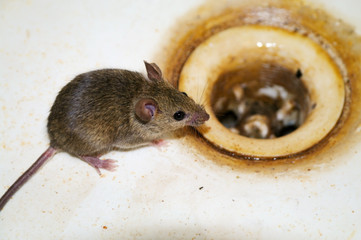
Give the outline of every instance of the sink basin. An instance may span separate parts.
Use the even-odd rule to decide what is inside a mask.
[[[108,153],[105,157],[118,160],[118,169],[114,172],[103,171],[101,176],[87,164],[65,153],[58,153],[14,196],[0,213],[0,239],[217,239],[361,239],[361,177],[360,173],[361,163],[361,122],[355,133],[355,143],[343,152],[329,151],[329,161],[311,169],[296,170],[291,167],[271,174],[241,170],[219,164],[187,147],[185,137],[169,139],[167,146],[159,148],[147,147],[125,152],[115,151]],[[152,61],[163,45],[169,29],[174,25],[177,19],[204,2],[178,0],[138,1],[55,1],[14,1],[0,2],[0,80],[0,130],[1,134],[0,157],[0,196],[36,159],[49,145],[46,130],[46,120],[51,106],[59,90],[77,74],[96,69],[113,67],[145,72],[142,60]],[[354,0],[336,1],[317,0],[313,2],[354,26],[357,32],[361,35],[361,2]]]

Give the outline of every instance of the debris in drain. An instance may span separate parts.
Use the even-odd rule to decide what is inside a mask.
[[[270,136],[271,128],[269,119],[266,115],[254,114],[256,115],[252,115],[246,119],[244,124],[243,125],[243,129],[245,133],[248,137],[255,138],[269,138]]]
[[[310,107],[308,93],[301,80],[302,73],[300,69],[295,73],[288,69],[277,65],[264,63],[257,66],[253,66],[231,72],[227,72],[221,75],[214,87],[211,100],[213,109],[219,121],[233,132],[248,137],[253,138],[266,139],[280,137],[288,134],[294,131],[302,124],[308,113]]]
[[[237,115],[232,111],[227,111],[222,117],[222,124],[226,127],[231,129],[235,127],[236,127],[237,119]]]
[[[300,69],[298,69],[296,73],[296,77],[299,78],[301,78],[303,75]]]

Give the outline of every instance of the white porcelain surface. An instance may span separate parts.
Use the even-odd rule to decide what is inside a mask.
[[[361,239],[361,155],[356,146],[318,171],[300,172],[291,170],[271,177],[260,174],[237,171],[217,165],[211,161],[196,155],[182,144],[183,139],[169,140],[168,146],[160,149],[149,147],[127,152],[110,152],[107,157],[118,160],[120,166],[116,172],[107,172],[101,177],[85,163],[64,153],[58,154],[41,169],[9,202],[0,215],[0,239],[331,239]],[[13,0],[0,3],[0,179],[0,195],[4,193],[17,177],[30,166],[47,147],[46,120],[50,108],[58,91],[78,73],[105,67],[116,67],[144,71],[143,59],[151,61],[169,28],[175,23],[176,19],[203,1],[160,1],[21,1]],[[354,25],[361,31],[360,1],[325,1],[328,9]]]

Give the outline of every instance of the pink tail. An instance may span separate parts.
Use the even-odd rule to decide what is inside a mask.
[[[0,201],[0,212],[9,200],[16,192],[19,188],[27,182],[33,174],[35,174],[44,163],[53,156],[55,155],[56,151],[56,149],[49,147],[36,161],[26,172],[19,177],[16,181],[6,192],[1,198]]]

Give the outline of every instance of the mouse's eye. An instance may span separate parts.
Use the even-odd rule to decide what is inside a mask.
[[[183,92],[180,92],[186,96],[188,96],[187,93]]]
[[[184,119],[185,115],[186,114],[182,111],[177,111],[173,116],[176,121],[180,121]]]

